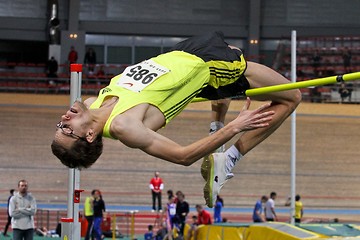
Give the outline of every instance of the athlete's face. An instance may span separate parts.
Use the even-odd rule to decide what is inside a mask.
[[[83,103],[79,102],[75,102],[65,114],[61,116],[61,121],[56,125],[55,139],[58,143],[62,143],[63,147],[69,147],[78,139],[85,141],[87,141],[86,138],[87,133],[86,124],[89,120],[89,115],[87,107]]]

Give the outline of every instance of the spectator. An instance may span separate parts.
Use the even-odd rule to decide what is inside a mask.
[[[164,210],[165,210],[163,214],[161,219],[165,218],[164,217],[164,214],[166,214],[166,223],[168,235],[168,239],[172,239],[172,235],[174,227],[174,224],[177,223],[176,212],[177,205],[176,205],[174,196],[170,196]]]
[[[91,195],[91,196],[86,197],[84,205],[84,215],[87,221],[88,225],[87,224],[87,229],[85,237],[85,240],[89,240],[93,229],[94,210],[93,205],[94,197],[96,190],[92,190]]]
[[[344,51],[342,56],[343,60],[344,71],[347,72],[345,73],[351,72],[351,61],[352,55],[350,49],[349,49],[346,47]]]
[[[219,223],[223,221],[222,220],[221,211],[224,205],[223,200],[218,194],[217,197],[214,208],[214,221],[215,223]]]
[[[47,62],[46,67],[46,71],[48,79],[49,78],[55,78],[59,77],[57,75],[58,67],[58,63],[54,57],[52,56]]]
[[[183,195],[182,191],[176,191],[175,196],[175,203],[178,203],[179,199],[178,201],[178,196],[181,195]],[[171,190],[170,190],[168,191],[173,191]]]
[[[185,196],[180,190],[177,194],[177,198],[176,213],[178,221],[179,221],[180,233],[181,236],[184,236],[184,230],[186,223],[186,219],[189,212],[189,205],[185,200]]]
[[[78,58],[78,54],[74,47],[75,46],[71,46],[70,51],[68,55],[68,60],[69,64],[77,63]]]
[[[94,67],[96,63],[96,54],[93,48],[88,48],[84,58],[84,65],[85,63],[88,67],[88,70],[91,75],[94,71]]]
[[[187,238],[185,239],[189,240],[191,239],[195,232],[197,228],[197,224],[198,226],[197,222],[198,220],[196,215],[195,215],[193,216],[192,217],[192,224],[191,222],[190,227],[188,231]]]
[[[277,196],[276,192],[271,192],[270,197],[267,201],[265,205],[265,213],[266,221],[278,221],[277,216],[275,210],[275,200]]]
[[[315,51],[312,57],[312,65],[314,72],[314,76],[317,77],[319,76],[319,68],[321,64],[321,59],[322,59],[320,55],[318,50],[315,50]]]
[[[18,190],[10,200],[9,209],[9,213],[12,218],[13,240],[32,240],[34,233],[34,216],[36,212],[37,207],[35,198],[28,191],[28,182],[25,180],[20,180],[18,183]]]
[[[48,237],[48,236],[51,237],[48,232],[47,228],[45,227],[40,227],[42,228],[37,228],[35,231],[35,232],[37,236]]]
[[[148,230],[144,235],[144,240],[153,240],[155,238],[153,231],[153,225],[148,225]]]
[[[35,230],[36,234],[36,235],[44,237],[55,237],[59,238],[60,236],[61,235],[57,234],[56,230],[49,230],[45,227],[40,227],[42,228],[38,228]]]
[[[167,229],[165,221],[158,230],[155,237],[156,240],[161,240],[166,239],[167,235]]]
[[[97,77],[100,78],[104,77],[105,75],[104,67],[102,64],[99,68],[99,69],[96,74]]]
[[[264,204],[267,202],[268,198],[267,196],[263,195],[260,200],[258,200],[255,204],[255,206],[253,212],[253,222],[265,222],[265,217],[262,215],[263,205]]]
[[[329,60],[325,60],[324,69],[323,73],[325,73],[322,75],[327,76],[334,76],[336,74],[335,71],[334,67]]]
[[[10,227],[11,222],[11,218],[9,214],[9,210],[10,200],[13,196],[14,195],[14,191],[16,190],[12,189],[10,191],[10,196],[8,197],[7,206],[7,213],[8,219],[7,217],[7,222],[4,229],[3,236],[8,237],[9,235],[7,233],[9,225]]]
[[[303,205],[301,201],[300,202],[301,197],[300,195],[296,195],[295,198],[295,216],[294,214],[295,223],[301,223],[301,220],[303,216]],[[285,206],[290,206],[291,204],[291,200],[290,196],[287,200],[287,203],[286,201]]]
[[[202,224],[206,225],[208,224],[212,224],[211,217],[210,213],[204,209],[203,208],[200,204],[196,205],[196,209],[198,213],[198,225]]]
[[[193,237],[193,239],[196,240],[197,238],[197,232],[198,226],[203,224],[204,225],[212,224],[211,217],[210,213],[207,211],[203,209],[202,205],[197,204],[195,207],[198,213],[196,226],[193,227],[189,230],[187,239],[191,239],[192,235]]]
[[[95,238],[97,240],[101,240],[102,238],[102,233],[101,226],[103,219],[103,213],[106,211],[105,206],[105,202],[104,202],[100,191],[98,190],[96,190],[94,194],[93,206],[94,216],[93,226]]]
[[[310,87],[310,101],[316,103],[321,103],[322,101],[322,95],[320,91],[319,92],[319,87],[315,87],[317,86],[313,87]]]
[[[162,191],[164,187],[163,181],[159,176],[159,172],[155,172],[155,176],[150,180],[150,184],[149,186],[151,190],[152,194],[152,212],[154,212],[156,211],[156,198],[158,202],[158,207],[157,211],[162,212],[161,198]]]
[[[167,189],[167,194],[168,198],[175,196],[174,195],[173,190],[169,189],[168,191]]]
[[[342,104],[345,100],[347,97],[349,100],[350,103],[351,101],[351,99],[352,89],[346,86],[347,85],[343,82],[342,82],[338,91],[340,95],[341,101]]]

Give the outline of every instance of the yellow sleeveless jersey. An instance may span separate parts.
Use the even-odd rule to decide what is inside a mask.
[[[91,203],[93,199],[91,198],[93,197],[86,197],[84,205],[84,215],[87,216],[93,216],[94,212],[93,213],[93,208]]]
[[[295,201],[295,218],[297,219],[301,219],[301,211],[303,207],[303,206],[302,202],[298,201]]]
[[[167,123],[177,115],[196,97],[203,99],[221,99],[240,95],[249,88],[249,84],[244,75],[247,65],[241,50],[232,50],[223,40],[222,33],[213,33],[202,38],[191,38],[176,45],[172,51],[128,67],[123,73],[113,78],[108,86],[101,90],[96,101],[89,107],[92,109],[99,108],[103,102],[108,97],[115,96],[119,98],[118,102],[115,106],[103,129],[103,136],[112,138],[110,134],[110,127],[111,123],[116,116],[137,105],[144,103],[150,104],[158,108],[163,113]]]
[[[201,90],[207,85],[210,78],[210,73],[209,66],[201,59],[194,55],[180,51],[173,51],[150,59],[157,64],[168,70],[168,72],[160,76],[140,91],[133,91],[126,88],[119,84],[122,74],[115,76],[107,87],[101,89],[97,99],[90,107],[90,109],[95,109],[100,107],[104,100],[108,97],[115,96],[119,98],[118,102],[115,106],[103,129],[103,136],[111,138],[110,131],[110,127],[111,123],[116,116],[135,106],[143,103],[147,103],[156,106],[164,115],[167,123],[182,111]],[[139,74],[140,68],[130,66],[130,74],[135,73],[132,77],[145,80],[150,79],[149,74]]]

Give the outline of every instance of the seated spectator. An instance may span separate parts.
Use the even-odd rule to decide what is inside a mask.
[[[105,75],[104,67],[101,65],[99,69],[96,74],[97,77],[104,77]]]
[[[318,87],[310,87],[310,101],[316,103],[321,103],[322,101],[322,93],[320,92]]]
[[[352,90],[350,87],[346,86],[346,85],[343,81],[343,84],[342,82],[338,91],[340,95],[341,101],[342,104],[344,102],[347,97],[350,103],[351,102],[351,98]]]
[[[211,216],[209,212],[204,209],[203,209],[202,205],[198,205],[200,204],[196,205],[196,209],[198,213],[198,225],[204,224],[204,225],[208,224],[212,224]]]
[[[192,216],[192,223],[190,225],[190,229],[188,231],[187,238],[185,239],[190,240],[192,236],[193,236],[196,229],[198,225],[198,223],[197,225],[198,219],[196,215]]]
[[[45,227],[40,227],[42,228],[38,228],[35,230],[35,234],[38,236],[47,237],[60,237],[58,233],[57,234],[56,230],[49,230]]]
[[[197,234],[198,228],[197,226],[201,225],[205,225],[212,224],[211,215],[209,212],[204,209],[203,209],[202,205],[197,204],[195,207],[198,213],[196,226],[195,227],[191,227],[188,233],[187,239],[191,239],[192,236],[194,240],[198,239],[197,238]]]
[[[155,238],[155,240],[161,240],[166,239],[167,235],[167,227],[165,222],[164,222],[157,232]]]
[[[144,240],[150,240],[154,239],[155,236],[153,236],[154,232],[153,234],[153,225],[148,225],[148,230],[144,235]]]

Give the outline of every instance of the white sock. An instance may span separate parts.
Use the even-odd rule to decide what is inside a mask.
[[[229,173],[231,172],[235,165],[243,156],[233,144],[230,148],[225,151],[226,159],[226,167]]]
[[[214,121],[210,123],[210,130],[209,135],[211,135],[215,133],[217,131],[224,127],[224,123],[219,121]],[[219,148],[214,151],[215,152],[224,152],[225,150],[225,144],[223,144],[223,145],[219,147]]]
[[[214,121],[210,123],[210,133],[209,133],[210,135],[214,133],[224,127],[224,123],[223,123],[219,121]]]

